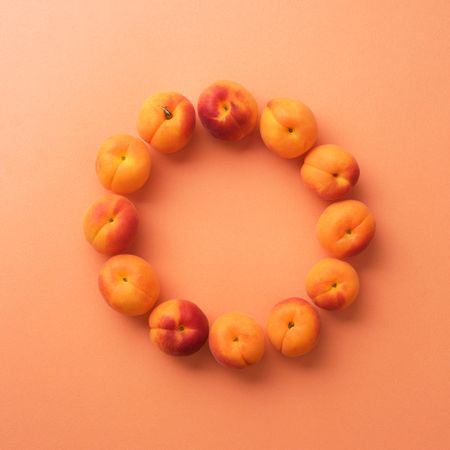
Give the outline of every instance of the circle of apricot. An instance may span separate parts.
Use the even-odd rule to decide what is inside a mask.
[[[131,245],[137,231],[139,220],[137,209],[124,195],[132,193],[143,187],[150,175],[151,159],[146,143],[158,151],[167,154],[179,151],[189,143],[194,133],[196,119],[194,106],[187,98],[176,92],[162,92],[149,97],[141,107],[136,124],[141,140],[126,134],[117,134],[105,140],[97,152],[96,173],[103,187],[113,192],[98,199],[89,207],[84,217],[83,227],[86,239],[98,252],[111,256],[103,265],[98,276],[98,287],[106,302],[115,310],[127,316],[138,316],[149,312],[150,339],[164,352],[173,356],[184,356],[197,352],[208,340],[210,350],[216,361],[225,366],[241,369],[259,362],[265,351],[264,329],[251,317],[236,310],[218,316],[210,328],[207,316],[197,305],[187,300],[177,299],[167,300],[154,307],[160,293],[160,283],[155,271],[143,258],[129,254],[120,254]],[[306,292],[316,306],[326,310],[338,310],[346,308],[353,303],[359,292],[359,278],[355,268],[341,259],[359,253],[368,245],[375,233],[375,218],[363,202],[343,198],[359,180],[360,170],[356,159],[342,147],[332,144],[314,146],[318,132],[316,119],[310,108],[298,100],[280,97],[269,100],[259,119],[259,129],[262,140],[268,149],[280,157],[288,159],[305,155],[300,173],[305,186],[323,200],[330,201],[317,222],[316,233],[318,241],[331,257],[325,258],[313,265],[306,277]],[[212,84],[201,93],[196,107],[200,121],[213,137],[228,141],[238,141],[252,133],[258,122],[258,107],[253,95],[238,83],[222,80]],[[266,330],[270,342],[277,351],[286,357],[297,357],[311,351],[317,343],[321,328],[319,314],[312,304],[302,298],[290,297],[277,303],[269,313]]]

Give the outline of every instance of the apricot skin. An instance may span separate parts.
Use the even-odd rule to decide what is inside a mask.
[[[106,188],[118,194],[127,194],[135,192],[144,186],[149,177],[151,168],[151,158],[150,153],[146,145],[141,141],[129,135],[122,134],[112,136],[103,142],[97,153],[96,166],[96,173],[102,185]]]
[[[309,296],[317,306],[329,310],[334,310],[346,308],[353,303],[359,292],[359,278],[357,273],[353,267],[347,262],[332,258],[326,258],[317,262],[309,271],[306,278],[306,290]]]
[[[239,84],[228,80],[222,80],[211,85],[202,92],[198,101],[198,111],[199,117],[204,127],[216,138],[228,141],[238,141],[249,135],[255,128],[257,123],[258,113],[257,105],[256,101],[249,91]]]
[[[351,256],[359,253],[368,246],[375,233],[375,220],[373,214],[365,204],[356,200],[343,200],[329,205],[323,212],[319,218],[316,228],[316,234],[319,241],[323,248],[332,256],[339,258]]]
[[[320,197],[325,200],[334,201],[340,199],[348,193],[353,186],[357,183],[360,173],[359,167],[354,157],[340,146],[328,144],[318,146],[309,151],[306,155],[300,173],[303,181],[309,190],[316,193]]]
[[[135,316],[147,313],[154,305],[159,295],[160,289],[159,281],[155,272],[151,266],[143,259],[135,255],[121,254],[113,257],[106,261],[101,269],[98,280],[99,289],[103,297],[112,308],[121,313],[130,316]]]
[[[289,298],[276,304],[272,309],[270,313],[267,325],[267,333],[270,341],[276,350],[285,356],[290,357],[295,357],[303,355],[311,351],[317,343],[320,332],[320,322],[319,315],[311,304],[302,298]]]
[[[284,158],[295,158],[303,154],[311,148],[317,139],[317,124],[311,109],[301,102],[287,98],[282,97],[273,99],[268,102],[261,115],[260,124],[260,134],[267,148],[280,156]]]
[[[161,351],[172,356],[185,356],[190,355],[198,351],[204,344],[208,337],[209,327],[208,319],[201,309],[195,304],[187,300],[177,299],[172,299],[159,304],[151,313],[149,317],[150,335],[151,341],[157,345]]]
[[[242,369],[260,361],[263,356],[265,349],[264,333],[260,325],[251,317],[240,312],[231,312],[222,315],[215,320],[210,330],[209,343],[210,350],[217,362],[224,366],[238,369]]]
[[[195,127],[195,111],[191,102],[184,96],[176,92],[160,92],[150,97],[145,101],[140,110],[137,121],[137,128],[140,136],[156,150],[162,153],[173,153],[178,151],[185,147],[191,140]]]
[[[122,196],[112,194],[108,194],[100,198],[90,205],[84,216],[83,227],[86,240],[99,252],[108,255],[113,255],[122,252],[130,246],[134,239],[136,234],[139,221],[137,210],[131,201]]]

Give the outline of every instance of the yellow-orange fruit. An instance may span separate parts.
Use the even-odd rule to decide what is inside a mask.
[[[318,221],[316,229],[317,238],[322,246],[326,250],[333,256],[339,258],[355,255],[363,250],[369,244],[375,233],[375,220],[373,214],[365,204],[359,201],[353,200],[344,200],[332,204],[327,207],[321,215]]]
[[[270,341],[277,351],[288,357],[296,357],[307,353],[313,349],[317,342],[320,332],[320,321],[319,316],[315,309],[306,300],[299,298],[289,298],[276,304],[271,311],[268,321],[267,328],[267,333]]]
[[[310,270],[307,275],[306,282],[306,290],[309,296],[317,306],[329,310],[343,309],[351,305],[359,293],[359,278],[357,273],[353,267],[347,262],[332,258],[326,258],[317,262]]]
[[[106,188],[118,194],[127,194],[132,193],[143,187],[149,177],[151,166],[151,158],[150,153],[146,145],[141,141],[129,135],[123,134],[119,134],[111,137],[104,141],[97,153],[96,166],[96,173],[102,185]]]
[[[326,200],[337,200],[343,197],[356,183],[359,177],[360,172],[359,167],[354,157],[340,146],[328,144],[318,146],[309,151],[306,155],[301,170],[301,176],[306,186],[320,197]]]
[[[137,119],[137,128],[140,136],[154,148],[158,151],[164,153],[173,153],[178,151],[185,147],[191,139],[195,128],[195,111],[193,105],[187,98],[180,94],[175,92],[162,92],[149,97],[142,106]]]
[[[222,315],[216,319],[211,328],[209,338],[209,346],[212,354],[219,363],[225,366],[233,368],[241,369],[259,362],[263,355],[265,350],[264,335],[262,328],[254,319],[247,315],[239,312],[231,312]]]
[[[314,116],[311,110],[304,104],[298,101],[286,98],[276,98],[269,101],[261,114],[260,125],[260,130],[261,136],[266,146],[272,151],[284,158],[294,158],[300,156],[312,147],[317,138],[317,124]]]
[[[101,293],[109,305],[117,311],[130,316],[142,315],[149,311],[155,303],[159,295],[160,289],[159,281],[155,272],[151,266],[143,259],[134,255],[125,254],[111,257],[103,266],[100,271],[98,282],[99,288]]]

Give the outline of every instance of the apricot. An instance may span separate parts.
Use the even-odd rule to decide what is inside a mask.
[[[314,148],[307,153],[301,168],[301,176],[306,186],[320,197],[326,200],[337,200],[343,197],[356,183],[359,177],[360,172],[359,167],[354,157],[347,151],[336,145],[328,144],[318,146]]]
[[[187,98],[180,94],[175,92],[161,92],[150,97],[145,101],[140,110],[137,121],[137,128],[140,136],[156,150],[163,153],[173,153],[178,151],[185,147],[191,139],[195,128],[195,111],[193,105]]]
[[[163,302],[153,309],[149,317],[150,335],[152,342],[156,344],[161,351],[173,356],[184,356],[192,354],[196,352],[201,348],[208,338],[209,326],[208,319],[201,309],[194,303],[186,300],[174,299]]]
[[[329,310],[343,309],[351,305],[359,293],[359,280],[358,275],[354,268],[348,263],[334,258],[326,258],[317,262],[310,270],[307,275],[306,282],[306,290],[309,296],[317,306]]]
[[[98,252],[109,255],[114,255],[124,250],[130,246],[134,239],[137,229],[139,220],[137,211],[133,203],[123,196],[108,194],[95,201],[88,209],[85,214],[83,223],[84,233],[87,240]]]
[[[327,207],[321,215],[318,221],[316,229],[317,238],[324,249],[328,251],[332,256],[339,258],[355,255],[363,250],[371,241],[375,233],[375,220],[373,214],[365,204],[356,200],[344,200],[332,204]]]
[[[223,140],[232,141],[237,141],[243,139],[255,129],[257,122],[258,113],[257,104],[254,98],[247,89],[235,82],[223,80],[215,83],[211,85],[202,92],[198,101],[198,113],[203,126],[215,137]]]
[[[269,101],[263,110],[260,121],[260,130],[261,136],[266,146],[272,151],[284,158],[294,158],[300,156],[312,147],[317,138],[317,125],[316,120],[311,110],[304,104],[298,101],[286,98],[276,98]]]
[[[140,189],[146,182],[149,177],[151,166],[151,158],[149,150],[143,142],[129,135],[123,134],[119,134],[111,137],[104,141],[97,153],[96,166],[96,173],[102,185],[106,188],[118,194],[127,194],[132,193]]]
[[[216,360],[222,365],[233,368],[241,369],[259,362],[263,355],[265,350],[264,334],[260,325],[251,317],[245,314],[238,312],[229,312],[218,317],[214,322],[211,328],[209,338],[209,345],[211,352]]]
[[[160,289],[159,281],[153,268],[143,259],[134,255],[125,254],[114,256],[107,260],[101,269],[98,280],[99,289],[103,297],[112,308],[121,313],[130,316],[142,315],[149,311],[155,303],[159,295]]]
[[[276,350],[285,356],[292,357],[302,356],[312,350],[316,344],[320,333],[320,321],[319,316],[315,309],[306,300],[299,298],[289,298],[276,304],[271,311],[269,317],[267,327],[267,333],[270,341]]]

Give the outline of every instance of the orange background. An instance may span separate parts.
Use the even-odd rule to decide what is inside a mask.
[[[218,2],[178,1],[2,2],[0,20],[1,95],[0,126],[3,145],[0,167],[1,208],[0,433],[1,449],[150,449],[154,450],[427,449],[448,449],[450,308],[449,271],[449,139],[450,3],[446,1],[246,1]],[[364,253],[350,260],[360,272],[362,288],[358,302],[340,314],[320,311],[323,327],[320,345],[309,355],[297,360],[284,359],[268,346],[264,362],[241,373],[223,368],[213,360],[206,347],[191,358],[174,359],[162,354],[148,341],[146,319],[126,319],[107,307],[96,287],[97,272],[104,259],[83,240],[81,222],[86,207],[103,192],[94,172],[96,149],[105,138],[120,131],[134,134],[137,111],[146,96],[161,90],[179,90],[195,103],[202,89],[215,80],[224,78],[240,82],[254,94],[261,108],[274,95],[299,98],[312,107],[320,126],[319,143],[340,143],[355,155],[361,166],[361,180],[351,196],[367,202],[377,216],[377,237]],[[315,222],[326,204],[305,190],[299,176],[299,161],[285,161],[266,151],[257,133],[237,146],[212,139],[199,124],[192,142],[184,152],[173,156],[153,155],[153,175],[144,189],[131,197],[139,209],[142,224],[133,251],[149,260],[162,278],[162,299],[181,297],[197,302],[212,320],[223,312],[236,309],[251,314],[263,325],[273,304],[289,296],[305,296],[304,278],[309,267],[324,254],[314,236]]]

